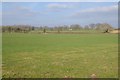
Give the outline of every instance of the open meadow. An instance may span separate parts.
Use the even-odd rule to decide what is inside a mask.
[[[3,33],[2,42],[2,71],[3,69],[2,74],[3,78],[13,77],[16,78],[63,78],[67,77],[74,78],[87,78],[91,77],[92,74],[94,74],[99,78],[117,78],[118,76],[118,35],[116,34],[111,34],[107,33],[103,34],[104,33],[98,34],[46,34],[18,33]]]

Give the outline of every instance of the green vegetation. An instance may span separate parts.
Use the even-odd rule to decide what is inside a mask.
[[[118,77],[118,35],[116,34],[34,34],[28,33],[30,34],[18,33],[3,33],[3,55],[2,53],[3,59],[2,63],[3,61],[2,67],[3,71],[3,75],[1,75],[5,78],[12,77],[18,78],[16,77],[25,78],[62,78],[66,77],[79,78],[86,78],[91,77],[92,74],[96,74],[97,77],[102,78],[106,78],[111,77],[115,78]]]

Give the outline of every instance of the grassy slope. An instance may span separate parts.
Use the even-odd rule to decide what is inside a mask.
[[[118,65],[118,61],[117,63],[118,57],[118,46],[117,41],[118,43],[117,35],[115,34],[21,34],[5,34],[7,33],[3,34],[3,77],[42,77],[40,78],[47,77],[55,77],[55,78],[68,76],[69,77],[90,77],[91,74],[96,74],[98,78],[99,77],[117,77]]]

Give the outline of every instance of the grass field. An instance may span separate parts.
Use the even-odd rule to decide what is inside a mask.
[[[18,78],[16,77],[23,78],[62,78],[66,77],[79,78],[87,78],[91,77],[92,74],[96,74],[97,77],[102,78],[117,78],[118,76],[118,35],[116,34],[38,34],[10,33],[12,34],[7,33],[3,33],[2,44],[3,52],[2,54],[3,62],[2,66],[3,72],[2,76],[5,78],[12,77]]]

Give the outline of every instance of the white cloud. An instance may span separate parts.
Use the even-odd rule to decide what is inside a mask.
[[[113,5],[115,6],[104,7],[92,8],[84,10],[79,11],[81,12],[85,12],[83,13],[90,12],[106,12],[113,11],[118,9],[118,6],[117,5]]]
[[[103,7],[91,8],[84,10],[78,11],[71,16],[78,16],[84,13],[88,13],[86,14],[93,13],[102,12],[106,12],[117,11],[118,10],[118,6],[116,5],[112,5],[114,6]]]
[[[67,8],[71,8],[73,6],[70,5],[58,3],[51,3],[53,4],[48,4],[47,7],[52,9],[56,9]]]
[[[50,3],[46,5],[47,9],[47,11],[54,12],[59,12],[63,11],[67,9],[71,9],[77,7],[77,6],[72,5],[74,4],[68,3]]]

